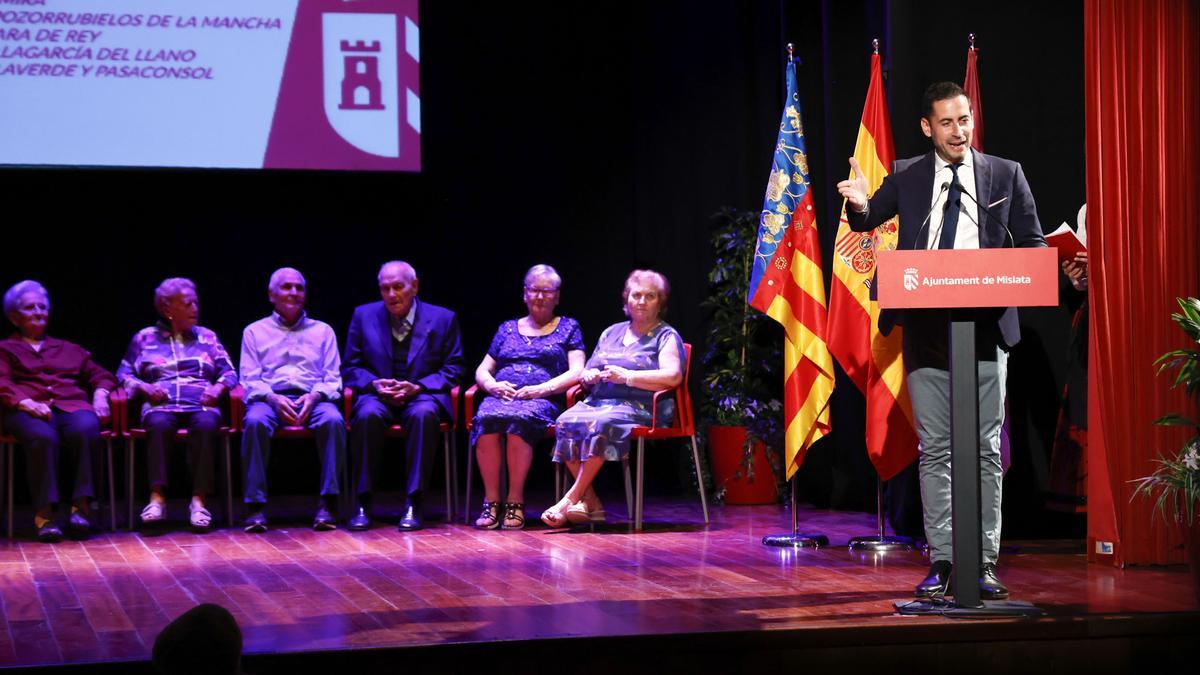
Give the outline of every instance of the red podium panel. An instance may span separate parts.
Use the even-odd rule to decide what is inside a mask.
[[[1056,248],[1021,248],[887,251],[878,253],[877,281],[879,306],[883,308],[947,308],[1053,306],[1058,304],[1058,265]]]

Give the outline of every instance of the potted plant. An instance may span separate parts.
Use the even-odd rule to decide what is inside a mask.
[[[1200,423],[1177,413],[1172,413],[1155,420],[1156,425],[1191,427],[1194,432],[1173,457],[1156,459],[1157,468],[1153,473],[1133,481],[1138,484],[1133,495],[1155,499],[1155,512],[1169,522],[1184,522],[1189,526],[1188,555],[1193,575],[1197,581],[1197,595],[1200,599],[1200,523],[1196,518],[1197,508],[1200,504]],[[1157,360],[1160,374],[1165,371],[1175,372],[1172,387],[1183,386],[1187,394],[1194,398],[1200,391],[1200,349],[1177,349],[1166,353]],[[1172,318],[1193,343],[1200,343],[1200,298],[1178,298],[1181,313],[1172,314]]]
[[[711,239],[716,259],[709,274],[709,295],[701,305],[709,311],[705,344],[701,359],[703,370],[700,415],[710,453],[716,498],[731,504],[772,503],[778,501],[783,470],[782,385],[782,333],[777,323],[746,304],[751,268],[757,243],[758,213],[725,209],[713,216],[715,225]]]

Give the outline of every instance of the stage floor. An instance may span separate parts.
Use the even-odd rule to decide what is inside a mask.
[[[834,545],[817,551],[762,547],[762,535],[790,531],[790,515],[778,507],[720,507],[712,509],[713,522],[705,528],[697,504],[657,501],[647,503],[647,530],[634,535],[624,519],[624,504],[610,504],[609,523],[595,530],[550,531],[529,513],[530,527],[522,531],[478,531],[460,524],[437,523],[418,533],[400,533],[381,523],[367,533],[312,532],[299,517],[290,523],[276,522],[266,535],[248,535],[235,528],[198,536],[181,529],[154,536],[124,532],[99,534],[89,541],[44,545],[31,541],[28,527],[15,542],[0,544],[0,666],[148,659],[156,635],[167,622],[199,602],[214,602],[229,608],[243,628],[246,653],[346,650],[568,638],[735,632],[811,631],[825,641],[838,630],[911,631],[915,626],[981,623],[937,617],[900,617],[892,604],[907,598],[928,567],[920,552],[873,556],[852,554],[842,545],[849,537],[871,533],[874,518],[866,514],[803,510],[802,529],[825,533]],[[1119,570],[1087,563],[1080,542],[1006,542],[999,569],[1014,598],[1041,606],[1049,617],[1036,621],[1018,621],[1031,636],[1051,626],[1100,618],[1174,617],[1196,625],[1197,609],[1190,574],[1182,567]]]

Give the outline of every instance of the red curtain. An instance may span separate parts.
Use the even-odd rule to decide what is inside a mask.
[[[1200,121],[1197,86],[1200,81],[1200,3],[1195,0],[1085,0],[1086,175],[1090,266],[1089,425],[1089,559],[1116,565],[1183,562],[1183,528],[1165,525],[1153,514],[1150,500],[1131,500],[1133,479],[1150,473],[1159,454],[1176,453],[1187,435],[1177,430],[1154,427],[1151,421],[1168,412],[1195,414],[1195,407],[1180,390],[1171,390],[1167,376],[1155,376],[1154,360],[1167,350],[1186,346],[1185,336],[1168,317],[1176,309],[1175,297],[1200,295],[1198,272],[1198,148]],[[1097,551],[1104,542],[1113,544],[1112,554]]]

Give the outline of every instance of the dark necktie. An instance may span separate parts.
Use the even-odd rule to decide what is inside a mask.
[[[947,194],[947,204],[942,224],[942,228],[939,240],[939,249],[953,249],[955,240],[957,224],[960,209],[961,195],[960,185],[957,175],[957,169],[962,165],[957,163],[949,165],[952,171],[952,181]]]

